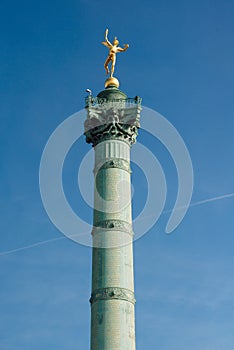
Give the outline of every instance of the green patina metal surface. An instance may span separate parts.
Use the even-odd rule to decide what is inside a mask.
[[[126,94],[115,87],[108,87],[97,95],[97,98],[90,97],[86,100],[87,118],[85,125],[85,133],[87,142],[93,144],[95,152],[95,166],[94,171],[95,181],[93,230],[92,234],[94,243],[92,261],[92,291],[90,300],[91,306],[91,350],[135,350],[135,321],[134,306],[135,302],[134,291],[132,229],[130,150],[131,145],[135,142],[139,126],[140,112],[140,98],[128,99]]]

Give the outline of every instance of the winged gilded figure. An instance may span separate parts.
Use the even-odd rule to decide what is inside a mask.
[[[101,43],[106,46],[109,50],[109,54],[104,64],[104,67],[106,71],[106,75],[108,75],[110,72],[110,77],[113,77],[114,72],[115,68],[116,58],[116,53],[121,52],[123,52],[127,50],[129,46],[128,44],[124,44],[123,46],[124,46],[123,48],[118,46],[119,45],[119,41],[118,41],[116,36],[112,44],[108,39],[108,29],[106,29],[105,36],[105,41]],[[110,62],[112,63],[111,65],[111,69],[110,71],[108,66]]]

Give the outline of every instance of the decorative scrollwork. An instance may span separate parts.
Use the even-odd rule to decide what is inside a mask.
[[[85,132],[86,138],[86,142],[88,143],[92,143],[94,147],[95,146],[99,143],[106,140],[115,139],[121,140],[126,142],[131,145],[136,142],[136,138],[138,134],[138,127],[135,125],[124,124],[113,122],[109,123],[98,126],[93,127],[95,128],[89,128],[89,130]]]
[[[92,143],[94,147],[100,142],[110,139],[115,139],[122,140],[126,142],[131,145],[136,142],[136,138],[138,134],[138,130],[140,126],[140,111],[141,109],[140,104],[136,103],[127,107],[121,102],[109,101],[100,105],[91,106],[87,107],[88,116],[85,122],[85,133],[87,143]]]

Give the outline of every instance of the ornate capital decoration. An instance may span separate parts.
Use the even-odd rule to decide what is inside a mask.
[[[112,220],[105,220],[94,223],[92,234],[98,233],[101,229],[111,230],[118,231],[122,231],[132,236],[133,234],[132,225],[125,221],[121,220],[114,219]]]
[[[96,166],[95,170],[94,168],[94,173],[96,173],[101,170],[103,169],[114,168],[118,168],[126,171],[130,173],[131,175],[131,170],[129,161],[128,161],[124,159],[118,158],[114,158],[107,161],[100,166]]]
[[[131,145],[136,142],[136,139],[140,125],[139,121],[140,119],[140,112],[141,110],[140,103],[133,100],[134,102],[129,101],[129,99],[123,100],[125,99],[117,101],[113,100],[95,104],[94,102],[87,105],[88,116],[85,122],[85,133],[87,143],[92,143],[93,146],[95,146],[100,142],[111,139],[116,139],[124,141]]]
[[[90,302],[92,304],[100,300],[124,300],[129,302],[133,304],[135,304],[136,300],[135,299],[134,294],[131,290],[123,288],[117,287],[108,287],[99,289],[93,291],[91,295]]]

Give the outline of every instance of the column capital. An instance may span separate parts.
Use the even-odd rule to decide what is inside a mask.
[[[124,141],[131,145],[136,142],[136,138],[138,134],[138,130],[140,126],[140,114],[141,108],[140,99],[134,98],[136,99],[104,100],[103,100],[97,99],[93,99],[93,103],[88,104],[86,108],[87,110],[87,118],[85,122],[85,130],[86,142],[90,143],[94,146],[103,141],[111,139],[116,139]]]

